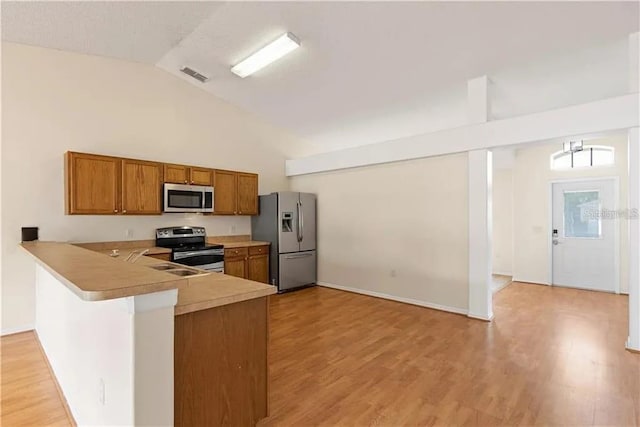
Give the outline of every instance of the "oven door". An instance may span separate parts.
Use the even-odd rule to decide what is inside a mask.
[[[213,187],[199,186],[176,184],[164,184],[164,212],[213,212]]]
[[[224,249],[202,249],[204,250],[184,251],[174,251],[172,254],[172,261],[177,263],[202,269],[210,271],[223,272],[224,268]]]

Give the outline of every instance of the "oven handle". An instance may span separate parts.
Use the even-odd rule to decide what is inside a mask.
[[[175,259],[181,259],[188,258],[196,256],[209,255],[224,255],[223,249],[212,249],[210,250],[193,251],[187,252],[174,252],[173,257]]]

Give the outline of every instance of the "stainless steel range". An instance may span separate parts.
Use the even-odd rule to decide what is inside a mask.
[[[156,230],[156,246],[168,248],[172,249],[171,258],[173,262],[215,272],[224,272],[224,249],[223,245],[206,245],[206,232],[204,227],[196,227],[184,226],[182,227],[172,227],[160,228]]]

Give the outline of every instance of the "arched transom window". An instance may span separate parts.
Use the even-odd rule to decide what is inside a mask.
[[[590,146],[584,146],[581,151],[570,152],[560,151],[551,155],[551,169],[556,170],[563,170],[575,168],[605,166],[614,164],[614,148],[607,146],[599,146],[594,145]]]

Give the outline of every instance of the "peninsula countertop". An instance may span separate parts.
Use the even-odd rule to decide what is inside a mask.
[[[193,277],[177,277],[172,274],[152,269],[148,266],[166,262],[154,258],[142,257],[135,263],[129,263],[124,261],[131,250],[146,248],[133,248],[120,251],[120,257],[109,257],[106,250],[94,251],[68,243],[50,242],[26,242],[21,245],[40,264],[80,298],[86,301],[97,301],[141,295],[173,289],[178,289],[178,302],[174,310],[177,315],[266,296],[277,293],[275,287],[261,283],[213,272]]]

